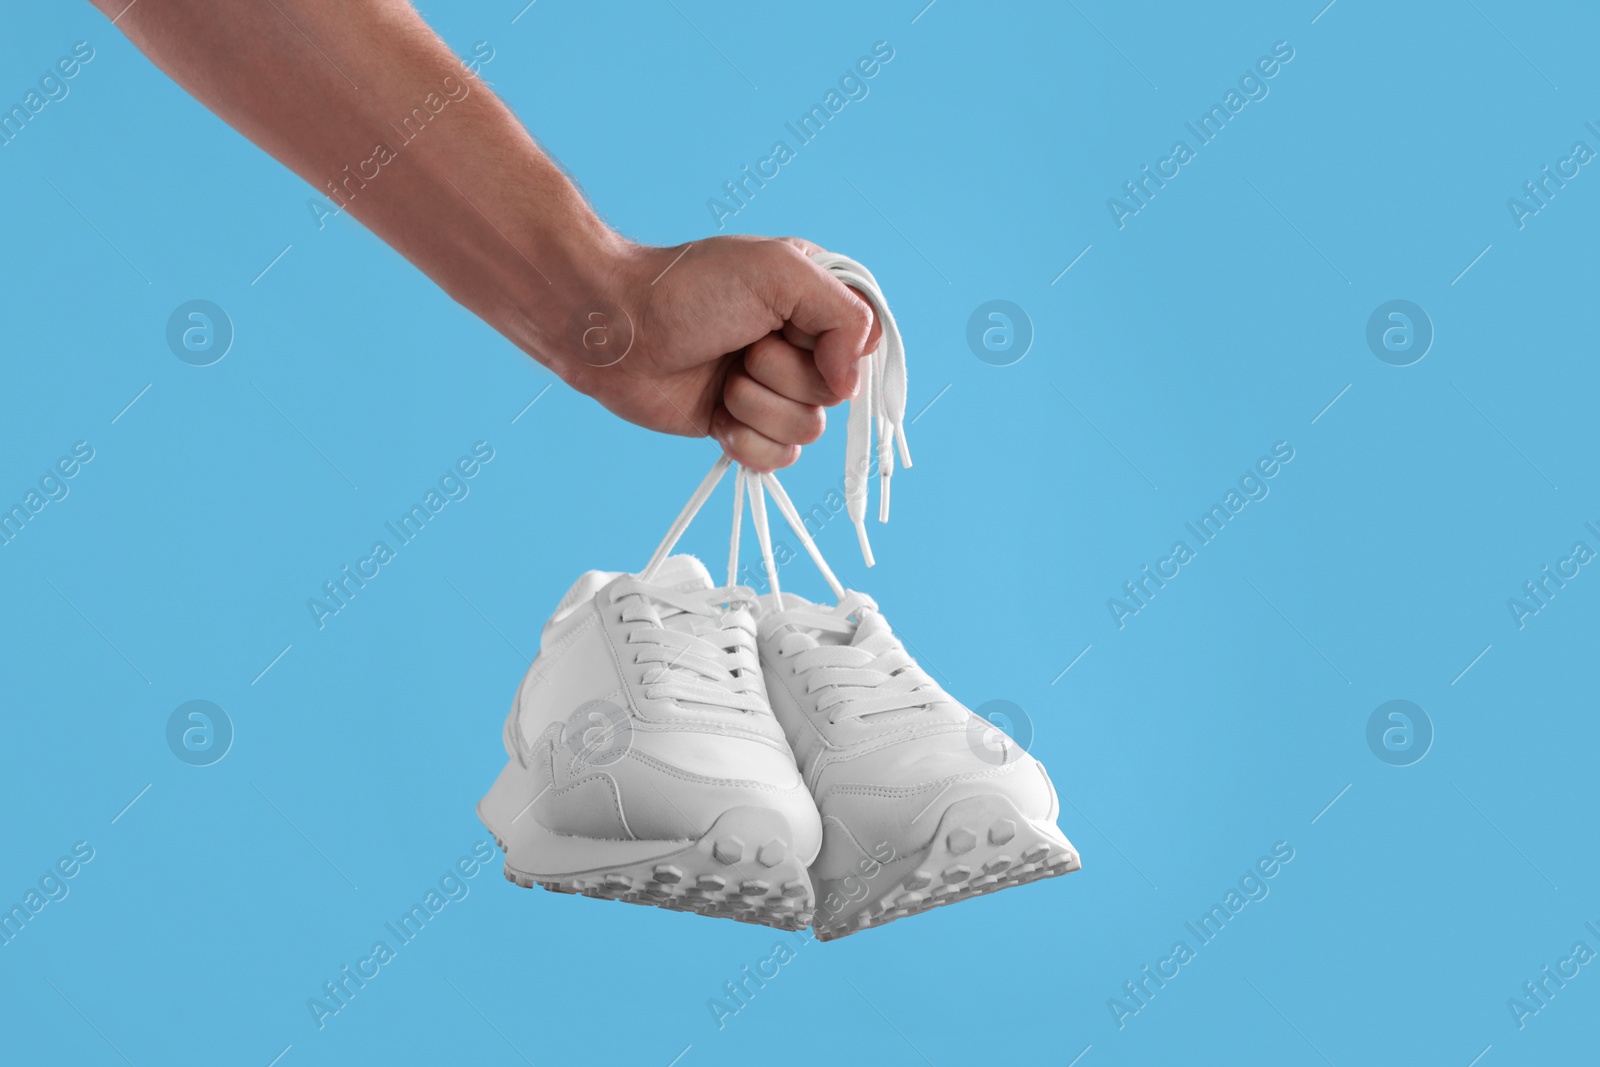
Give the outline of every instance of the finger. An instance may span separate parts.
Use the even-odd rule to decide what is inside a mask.
[[[797,347],[777,334],[771,334],[746,348],[743,362],[746,372],[758,382],[788,399],[807,405],[832,405],[840,401],[818,371],[811,352],[803,347]]]
[[[881,332],[875,313],[865,299],[848,287],[836,282],[855,306],[856,311],[846,324],[817,335],[812,351],[819,371],[841,399],[857,396],[861,383],[860,360],[875,349]],[[865,331],[861,330],[862,320],[859,316],[864,316]]]
[[[784,337],[797,347],[814,352],[816,345],[816,338],[800,328],[792,322],[786,322],[783,328]],[[874,309],[868,304],[869,311],[872,315],[872,325],[864,349],[865,354],[876,350],[882,339],[882,324]],[[787,237],[779,239],[800,249],[809,256],[824,250],[814,243],[798,237]],[[850,291],[855,296],[855,290]]]
[[[785,324],[782,332],[786,340],[797,347],[809,351],[814,351],[817,339],[790,322]],[[882,325],[875,309],[868,309],[872,311],[872,326],[865,345],[865,352],[875,352],[882,340]]]
[[[729,373],[724,387],[723,406],[737,420],[759,431],[764,436],[783,445],[806,445],[818,440],[825,428],[825,414],[820,406],[795,401],[771,389],[754,378],[742,367],[737,367]]]
[[[755,471],[768,472],[789,466],[797,460],[801,451],[798,445],[780,444],[734,418],[725,408],[719,407],[712,415],[712,435],[721,445],[729,457]]]
[[[786,322],[781,331],[784,338],[793,346],[808,352],[814,351],[816,344],[816,337],[802,330],[792,322]]]
[[[868,351],[866,344],[874,319],[866,302],[793,245],[774,241],[767,247],[782,251],[782,258],[774,257],[773,270],[766,278],[768,304],[786,321],[792,322],[799,330],[816,338],[815,358],[818,368],[836,396],[844,400],[858,390],[860,373],[856,363]]]
[[[882,323],[874,309],[872,315],[872,324],[864,350],[868,353],[876,351],[882,341],[883,333]]]

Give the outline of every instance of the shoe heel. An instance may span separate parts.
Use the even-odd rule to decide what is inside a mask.
[[[506,837],[512,824],[522,807],[528,805],[535,796],[532,772],[511,752],[511,757],[499,774],[488,792],[477,804],[476,811],[481,822],[494,836],[497,844],[503,851],[507,848]]]

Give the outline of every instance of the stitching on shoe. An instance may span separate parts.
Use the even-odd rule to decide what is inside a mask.
[[[635,750],[630,750],[624,758],[634,759],[670,777],[697,784],[745,787],[780,796],[794,792],[793,787],[782,788],[777,786],[751,779],[719,778],[696,774],[682,770],[653,757]],[[803,779],[800,786],[804,788]]]
[[[835,794],[873,796],[891,799],[903,799],[926,791],[936,786],[948,787],[961,782],[977,781],[1009,775],[1018,764],[1007,764],[987,771],[973,772],[941,778],[916,786],[894,787],[861,783],[841,783],[828,787],[817,799],[819,806],[825,798]]]
[[[777,681],[788,695],[795,707],[800,710],[800,718],[805,728],[822,743],[814,757],[811,772],[802,772],[802,778],[809,792],[814,788],[815,782],[808,779],[819,778],[822,771],[831,761],[829,757],[837,749],[815,723],[804,712],[804,705],[795,694],[783,670],[775,670]],[[760,663],[764,685],[774,672],[768,670],[770,661],[760,657]]]
[[[590,613],[553,645],[548,648],[542,646],[518,691],[518,703],[533,688],[540,684],[550,684],[550,668],[554,668],[565,653],[569,651],[573,644],[599,621],[596,614]]]
[[[847,751],[843,746],[833,749],[837,754],[828,760],[829,765],[836,764],[843,764],[894,746],[908,740],[918,740],[950,733],[964,732],[968,727],[964,724],[942,724],[923,733],[918,733],[914,730],[902,730],[893,734],[857,743]]]

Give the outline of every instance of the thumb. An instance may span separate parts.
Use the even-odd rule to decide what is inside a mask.
[[[788,342],[798,348],[808,351],[815,351],[817,339],[799,328],[791,321],[783,326],[781,333]],[[882,338],[882,325],[874,310],[872,325],[865,346],[865,352],[869,353],[877,350]]]
[[[787,263],[779,278],[774,304],[785,319],[784,335],[798,347],[812,349],[818,370],[833,393],[842,400],[852,397],[858,390],[860,378],[859,360],[874,349],[882,331],[868,302],[804,254],[785,257]]]

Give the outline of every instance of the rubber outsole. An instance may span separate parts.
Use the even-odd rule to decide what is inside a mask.
[[[725,811],[699,840],[655,841],[595,839],[556,834],[540,826],[529,811],[537,797],[523,784],[527,774],[514,758],[478,806],[478,815],[506,855],[504,875],[518,886],[650,906],[788,930],[802,930],[812,923],[816,896],[806,867],[794,854],[787,821],[775,811],[743,806]]]
[[[998,794],[965,798],[946,809],[931,843],[912,859],[897,861],[882,868],[889,876],[883,889],[869,892],[831,918],[819,914],[814,931],[819,941],[832,940],[952,903],[1081,869],[1079,854],[1054,825],[1027,820],[1009,799]],[[854,875],[840,879],[816,879],[817,893],[825,912],[833,899],[847,899],[858,885],[871,886],[872,879]]]

